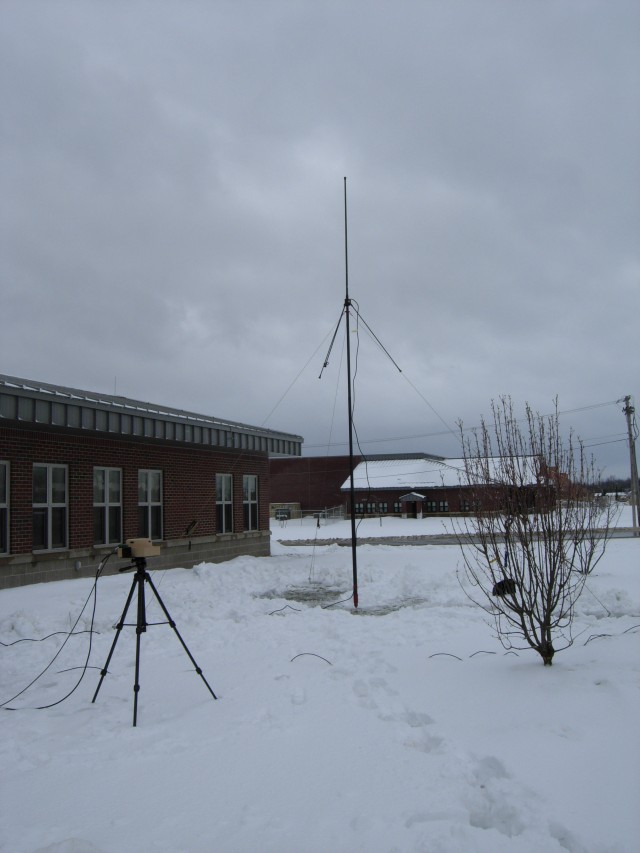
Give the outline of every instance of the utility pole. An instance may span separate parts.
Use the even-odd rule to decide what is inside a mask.
[[[623,398],[625,404],[623,411],[627,420],[629,450],[630,456],[631,486],[632,523],[634,530],[634,536],[640,536],[640,532],[638,520],[639,504],[640,504],[639,493],[638,472],[635,448],[635,438],[632,420],[635,410],[631,402],[631,396],[628,395]]]

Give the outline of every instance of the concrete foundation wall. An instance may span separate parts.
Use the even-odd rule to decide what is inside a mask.
[[[149,571],[174,568],[190,568],[202,562],[220,563],[243,555],[261,557],[270,555],[270,531],[263,530],[236,534],[224,534],[187,539],[171,540],[162,544],[160,556],[148,558],[147,567]],[[79,548],[56,554],[51,552],[46,554],[24,554],[0,558],[0,589],[22,586],[28,584],[95,576],[100,561],[109,553],[109,549]],[[129,565],[129,561],[113,556],[106,563],[104,574],[116,574],[120,568]]]

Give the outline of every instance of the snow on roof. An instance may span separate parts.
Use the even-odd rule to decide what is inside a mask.
[[[380,490],[390,490],[401,489],[409,491],[447,487],[457,487],[461,485],[468,485],[463,458],[445,458],[441,459],[427,458],[393,459],[361,461],[354,470],[354,485],[355,489]],[[521,484],[535,484],[537,480],[535,461],[533,457],[524,457],[515,461],[524,475],[521,479]],[[504,482],[505,461],[497,457],[488,460],[490,481]],[[344,491],[350,489],[350,478],[340,488]]]

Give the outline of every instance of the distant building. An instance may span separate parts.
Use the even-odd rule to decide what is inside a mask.
[[[189,567],[203,561],[219,562],[242,554],[269,555],[269,455],[300,456],[302,437],[125,398],[0,375],[0,587],[93,574],[102,557],[128,538],[147,537],[162,545],[161,556],[153,558],[150,567]],[[125,564],[111,557],[107,567],[112,571]]]
[[[504,487],[499,485],[498,469],[492,465],[490,469],[496,471],[495,480],[483,483],[467,483],[463,459],[452,459],[421,453],[410,454],[362,456],[354,457],[354,493],[355,511],[358,516],[377,515],[416,516],[467,513],[480,506],[487,508],[504,508],[507,498]],[[346,516],[350,511],[350,465],[348,456],[270,460],[272,505],[299,504],[303,514],[342,506]],[[535,461],[526,459],[525,482],[517,498],[533,506],[540,492]]]
[[[510,489],[506,494],[498,460],[487,460],[490,476],[488,482],[470,483],[466,474],[464,459],[427,456],[374,458],[361,461],[354,470],[355,515],[399,515],[413,517],[428,515],[464,514],[476,509],[505,509],[506,498],[516,490]],[[518,498],[533,507],[538,489],[535,461],[530,458],[522,460],[524,475]],[[341,486],[342,495],[350,494],[350,477]]]
[[[290,505],[298,505],[301,512],[305,514],[344,505],[344,496],[341,491],[342,484],[349,473],[349,456],[327,456],[329,457],[272,458],[269,462],[271,503],[272,507],[281,504]],[[355,457],[354,464],[360,461],[360,457]]]

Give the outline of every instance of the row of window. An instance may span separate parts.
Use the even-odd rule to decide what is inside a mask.
[[[388,502],[380,501],[382,502],[355,502],[355,511],[357,515],[374,514],[388,514]],[[430,500],[424,502],[423,507],[425,512],[430,513],[445,513],[449,512],[449,502],[445,500],[436,501]],[[470,502],[466,500],[460,500],[460,512],[469,512],[471,508]],[[397,501],[393,503],[393,508],[392,512],[398,514],[402,512],[402,506],[401,502]]]
[[[34,464],[32,488],[32,549],[36,552],[68,548],[68,466],[53,464]],[[122,542],[123,504],[121,468],[93,467],[93,545],[114,545]],[[156,540],[163,539],[163,471],[142,469],[138,473],[138,536]],[[232,532],[234,528],[233,505],[233,479],[231,474],[215,474],[216,520],[218,533]],[[9,463],[0,461],[0,554],[9,554]],[[244,530],[258,530],[258,475],[243,475],[243,510]]]
[[[423,506],[424,506],[424,511],[428,513],[443,512],[449,512],[449,506],[448,501],[444,501],[426,501]]]
[[[357,515],[372,514],[384,514],[388,513],[388,502],[355,502],[355,512]],[[400,502],[394,502],[392,513],[399,513],[402,511]]]

